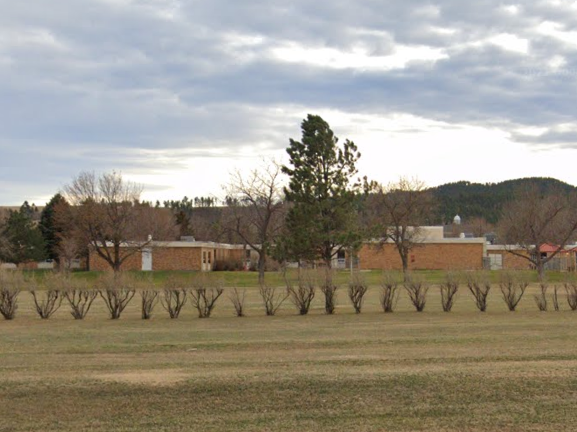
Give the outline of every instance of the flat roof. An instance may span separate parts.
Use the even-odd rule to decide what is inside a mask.
[[[148,248],[162,247],[181,248],[201,248],[236,249],[245,249],[245,246],[241,244],[232,244],[212,242],[208,242],[196,241],[192,242],[188,241],[154,241],[150,242],[133,242],[121,244],[121,247]],[[112,247],[112,243],[108,243],[107,246]],[[246,249],[252,249],[247,244]]]
[[[414,242],[417,244],[484,244],[484,246],[487,242],[485,238],[481,237],[482,238],[437,238],[425,239]],[[364,243],[382,243],[383,240],[373,239]],[[392,244],[394,242],[389,239],[384,242]]]

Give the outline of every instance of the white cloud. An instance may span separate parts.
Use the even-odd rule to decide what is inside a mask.
[[[13,49],[13,50],[22,49],[26,47],[40,47],[44,49],[57,50],[63,51],[67,49],[66,43],[56,37],[54,33],[47,29],[43,28],[25,28],[23,29],[13,28],[11,29],[0,29],[0,50]]]
[[[567,63],[566,59],[562,56],[558,55],[555,55],[547,62],[548,66],[554,70],[557,70],[565,66]]]
[[[571,45],[577,45],[577,31],[569,31],[563,30],[564,26],[560,23],[549,21],[545,21],[538,26],[537,31],[544,35],[550,36]]]
[[[336,69],[350,69],[364,71],[387,71],[406,68],[409,63],[432,63],[448,57],[444,50],[425,46],[416,46],[396,45],[393,54],[384,56],[380,55],[372,55],[366,47],[360,46],[348,51],[327,47],[307,47],[295,42],[287,42],[271,49],[272,55],[279,60],[290,63],[306,64],[318,67]]]
[[[521,38],[513,34],[503,33],[487,39],[489,42],[494,44],[502,48],[507,50],[524,54],[527,54],[529,50],[529,42],[527,39]]]
[[[518,15],[520,11],[520,6],[516,4],[511,4],[513,5],[506,5],[502,6],[502,10],[503,10],[509,14],[514,15]]]

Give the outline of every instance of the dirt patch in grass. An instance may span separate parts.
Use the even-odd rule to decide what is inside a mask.
[[[119,372],[103,374],[94,374],[94,378],[108,382],[122,383],[134,385],[161,386],[172,386],[184,382],[191,376],[177,369],[173,370],[169,369],[163,369],[161,370],[149,370],[133,372]]]

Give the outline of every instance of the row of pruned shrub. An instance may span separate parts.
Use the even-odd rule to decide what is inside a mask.
[[[494,286],[498,286],[501,298],[505,303],[509,311],[514,312],[524,296],[529,284],[522,273],[508,272],[501,272],[499,280],[497,284],[492,283],[490,276],[487,272],[468,272],[459,274],[448,272],[445,276],[444,281],[438,284],[440,292],[441,304],[443,311],[450,312],[454,305],[461,287],[466,288],[473,298],[476,308],[482,312],[487,311],[489,294]],[[385,276],[382,288],[381,302],[385,312],[392,312],[398,299],[398,289],[401,285],[406,291],[412,304],[418,312],[424,311],[427,300],[427,294],[432,285],[413,275],[407,275],[401,284],[396,277]],[[559,286],[555,285],[550,288],[547,283],[541,282],[539,286],[539,293],[533,296],[537,308],[541,311],[547,311],[551,304],[556,312],[560,310],[559,293]],[[571,310],[577,311],[577,280],[568,281],[562,285],[566,294],[566,300]]]
[[[103,275],[90,289],[87,282],[57,274],[50,274],[42,281],[43,289],[38,291],[38,283],[32,279],[27,280],[18,272],[0,273],[0,314],[7,320],[14,319],[18,306],[18,297],[23,288],[31,292],[35,311],[43,319],[49,319],[65,302],[70,308],[70,312],[74,319],[84,319],[96,299],[101,297],[111,319],[118,319],[127,306],[138,293],[142,319],[150,319],[155,308],[159,303],[172,320],[178,318],[185,305],[190,302],[200,318],[209,318],[223,292],[222,284],[201,276],[189,281],[170,276],[160,291],[150,280],[142,280],[123,274]],[[258,287],[266,316],[273,316],[288,299],[300,315],[307,315],[318,290],[323,294],[325,314],[334,314],[337,302],[337,285],[324,281],[320,282],[310,273],[301,273],[296,280],[285,279],[286,287],[272,287],[264,284]],[[405,291],[416,311],[423,312],[427,303],[427,295],[432,285],[414,275],[385,272],[380,283],[380,305],[385,313],[391,313],[395,310],[401,291]],[[463,274],[447,273],[443,282],[438,285],[443,312],[451,312],[461,286],[471,293],[476,307],[483,313],[487,310],[489,293],[494,285],[486,273],[480,271]],[[528,286],[528,282],[514,273],[502,273],[498,285],[502,298],[510,311],[515,311]],[[357,314],[361,312],[369,287],[361,274],[354,274],[347,288],[347,296]],[[539,293],[533,296],[539,310],[546,311],[551,303],[555,311],[560,310],[558,286],[554,286],[550,296],[548,284],[541,283]],[[228,291],[228,297],[238,317],[246,316],[246,291],[231,287]],[[577,281],[568,281],[563,284],[567,302],[571,310],[577,310]]]
[[[140,280],[125,274],[107,274],[96,280],[94,288],[90,288],[87,282],[55,273],[47,275],[42,281],[43,289],[39,291],[39,283],[33,279],[26,279],[18,272],[2,272],[0,276],[0,314],[7,320],[14,319],[18,306],[18,296],[24,287],[31,293],[35,311],[43,319],[49,319],[65,303],[69,304],[71,316],[75,319],[84,319],[97,298],[102,298],[111,319],[118,319],[127,306],[138,293],[140,298],[141,316],[144,320],[151,318],[153,310],[159,302],[172,318],[178,318],[186,303],[190,302],[197,311],[200,318],[210,317],[218,299],[224,291],[220,285],[201,277],[194,280],[191,287],[187,287],[185,281],[170,277],[165,284],[163,289],[159,291],[151,280]]]

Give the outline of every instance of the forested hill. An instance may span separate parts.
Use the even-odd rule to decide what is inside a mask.
[[[552,178],[541,178],[535,177],[510,180],[499,183],[474,183],[463,181],[445,184],[431,189],[439,204],[438,211],[439,222],[451,222],[454,216],[458,214],[465,220],[475,217],[484,217],[490,224],[498,221],[501,208],[506,201],[512,198],[516,189],[528,185],[536,185],[545,192],[557,189],[567,192],[576,191],[576,187]]]

